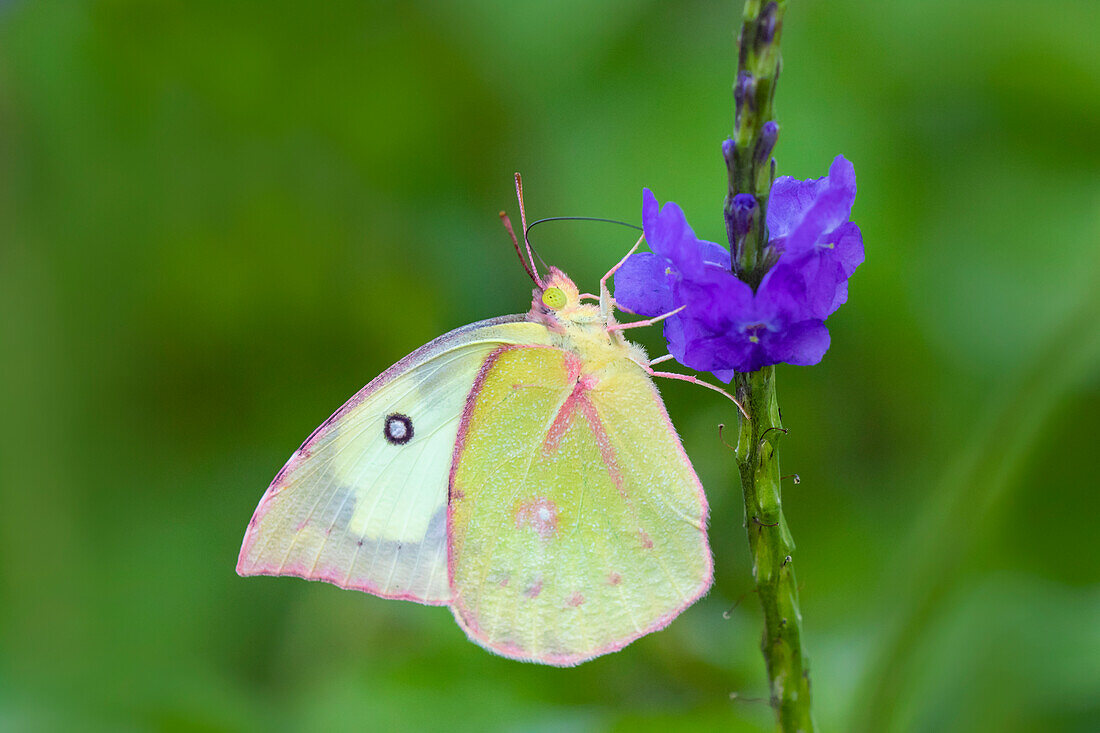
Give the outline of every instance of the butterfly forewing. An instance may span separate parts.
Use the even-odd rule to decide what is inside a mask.
[[[473,640],[504,656],[566,666],[620,648],[640,636],[660,628],[707,590],[711,581],[711,558],[706,539],[706,506],[702,490],[652,384],[641,368],[627,359],[591,374],[575,353],[547,347],[502,347],[491,356],[475,383],[459,435],[451,484],[450,569],[455,616]]]
[[[259,504],[246,533],[237,568],[241,575],[293,575],[385,596],[436,604],[448,603],[451,593],[448,583],[446,529],[447,487],[457,433],[468,394],[486,358],[504,344],[544,342],[548,337],[544,326],[507,317],[470,325],[443,336],[410,355],[361,390],[310,436],[276,477]]]

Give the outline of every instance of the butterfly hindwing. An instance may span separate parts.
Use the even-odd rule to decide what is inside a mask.
[[[462,327],[433,341],[402,360],[362,389],[310,436],[278,474],[260,502],[246,532],[236,570],[243,575],[290,575],[328,582],[390,598],[400,598],[432,604],[446,604],[451,597],[447,573],[446,519],[448,482],[456,437],[468,394],[488,356],[503,345],[547,342],[546,327],[511,316]]]
[[[506,656],[559,665],[574,664],[621,647],[640,636],[660,628],[706,591],[711,582],[711,558],[706,538],[706,504],[700,484],[667,417],[654,385],[638,364],[623,358],[588,375],[578,354],[551,347],[502,347],[490,355],[474,385],[459,433],[451,482],[450,573],[455,617],[475,642]]]

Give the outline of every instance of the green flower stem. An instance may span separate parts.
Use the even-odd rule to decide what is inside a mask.
[[[770,700],[783,733],[811,733],[816,730],[811,714],[810,681],[801,642],[801,617],[793,561],[794,543],[782,512],[781,487],[777,443],[784,434],[776,395],[774,365],[755,372],[736,374],[736,395],[750,417],[742,420],[736,452],[745,504],[746,525],[757,593],[763,608],[765,624],[762,646],[769,678]],[[750,232],[734,245],[733,270],[756,289],[771,263],[766,256],[766,210],[775,168],[770,149],[761,154],[762,129],[773,117],[773,99],[781,61],[778,47],[787,0],[746,0],[739,39],[738,77],[735,86],[736,111],[733,138],[724,147],[728,170],[728,192],[725,204],[726,226],[732,226],[735,195],[752,193],[757,203]]]
[[[810,680],[801,642],[801,616],[793,560],[794,544],[782,510],[781,485],[777,443],[786,432],[782,427],[775,387],[775,367],[770,366],[755,372],[736,374],[736,392],[752,420],[742,420],[736,452],[744,498],[746,523],[756,589],[763,609],[765,624],[761,647],[764,655],[770,684],[770,699],[782,731],[810,733],[816,729],[811,714]]]

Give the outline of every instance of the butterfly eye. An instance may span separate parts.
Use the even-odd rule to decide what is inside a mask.
[[[545,290],[542,296],[543,303],[549,307],[556,310],[565,306],[567,301],[566,295],[560,288],[554,287],[550,287]]]

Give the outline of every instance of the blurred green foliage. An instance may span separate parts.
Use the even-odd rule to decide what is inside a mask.
[[[700,235],[720,242],[725,177],[718,145],[729,130],[737,2],[326,2],[0,2],[0,730],[770,730],[771,712],[754,698],[766,690],[753,597],[721,615],[751,588],[735,466],[715,427],[737,419],[726,401],[685,384],[661,387],[711,499],[715,590],[664,631],[571,671],[505,662],[468,643],[445,611],[287,579],[240,579],[232,572],[243,529],[266,484],[302,439],[353,391],[407,352],[456,325],[527,308],[529,288],[495,216],[512,203],[511,171],[525,172],[530,214],[639,218],[642,186],[681,203]],[[818,177],[838,152],[855,162],[860,189],[853,218],[863,227],[869,257],[852,282],[850,303],[830,320],[833,348],[818,368],[780,368],[785,467],[803,480],[786,488],[819,721],[824,730],[1093,731],[1100,728],[1100,554],[1097,550],[1100,284],[1100,3],[792,0],[783,37],[785,64],[779,88],[780,173]],[[595,223],[541,226],[532,236],[543,256],[592,286],[634,241],[631,232]],[[660,334],[641,337],[655,352]]]

